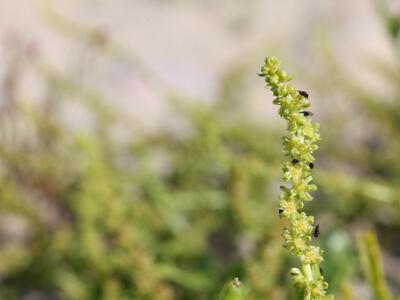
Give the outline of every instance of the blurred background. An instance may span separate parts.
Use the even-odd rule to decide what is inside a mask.
[[[320,123],[322,139],[314,172],[319,189],[305,211],[314,215],[322,233],[316,243],[326,251],[322,269],[337,299],[399,299],[400,291],[400,1],[338,1],[184,0],[0,1],[0,299],[48,300],[73,299],[203,300],[216,298],[225,281],[237,276],[245,283],[247,299],[296,299],[287,270],[299,263],[282,248],[281,232],[285,224],[278,217],[277,211],[282,172],[281,136],[285,134],[284,122],[277,117],[277,107],[272,105],[272,97],[257,74],[267,54],[278,56],[289,73],[296,77],[292,84],[309,92],[315,119]]]

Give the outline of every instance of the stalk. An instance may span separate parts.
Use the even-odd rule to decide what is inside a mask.
[[[259,75],[265,78],[268,87],[276,98],[272,102],[279,106],[279,115],[287,121],[287,136],[283,136],[283,151],[288,159],[283,165],[283,178],[291,187],[281,186],[280,205],[279,212],[280,218],[289,220],[289,226],[283,230],[284,247],[300,259],[301,268],[292,268],[290,272],[298,295],[303,299],[310,300],[321,300],[334,299],[333,295],[329,295],[326,291],[328,284],[320,272],[319,266],[323,259],[323,251],[317,246],[311,245],[311,236],[314,230],[314,217],[308,215],[302,211],[305,202],[313,200],[310,193],[318,188],[312,181],[311,169],[315,166],[313,152],[319,148],[315,143],[321,139],[318,132],[319,124],[311,121],[312,112],[306,111],[311,105],[306,92],[297,90],[291,85],[286,83],[293,78],[280,68],[280,61],[274,57],[267,57]]]

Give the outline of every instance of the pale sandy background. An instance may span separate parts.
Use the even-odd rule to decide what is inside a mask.
[[[318,49],[325,41],[335,54],[358,79],[380,89],[382,83],[376,84],[375,79],[363,65],[370,56],[379,56],[390,61],[392,54],[372,1],[359,0],[351,1],[319,1],[303,0],[289,1],[231,0],[227,1],[213,0],[194,1],[164,0],[66,1],[24,1],[0,0],[0,35],[2,43],[0,57],[6,57],[7,40],[16,36],[25,43],[31,44],[39,54],[39,58],[62,72],[77,72],[82,82],[103,92],[108,99],[140,120],[141,124],[150,128],[156,128],[162,124],[168,114],[164,97],[172,92],[187,95],[200,101],[212,101],[216,97],[218,82],[230,68],[240,64],[246,65],[243,71],[252,76],[256,73],[265,55],[274,54],[282,58],[287,66],[297,66],[318,72]],[[52,20],[52,15],[59,15],[69,22],[102,32],[110,40],[129,58],[107,59],[100,55],[84,56],[85,46],[58,28]],[[250,80],[247,97],[252,101],[255,115],[261,118],[270,119],[270,108],[264,106],[265,93],[259,80]],[[40,98],[40,84],[36,83],[34,77],[24,73],[21,91],[22,95],[31,98]],[[0,59],[0,69],[3,73],[5,59]],[[83,71],[80,67],[85,59],[85,67]],[[71,110],[71,115],[78,115]]]

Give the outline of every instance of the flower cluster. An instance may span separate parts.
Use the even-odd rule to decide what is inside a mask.
[[[309,300],[322,300],[333,299],[333,296],[326,293],[328,285],[321,274],[319,265],[323,259],[323,252],[319,247],[310,245],[311,238],[314,227],[314,218],[300,211],[304,206],[304,202],[312,200],[311,192],[316,190],[316,185],[312,183],[311,169],[314,165],[313,152],[319,148],[315,143],[321,139],[318,132],[319,125],[311,120],[312,113],[305,110],[311,105],[306,92],[296,90],[292,85],[285,83],[292,79],[287,73],[279,68],[280,62],[274,57],[267,57],[259,75],[264,78],[275,97],[273,103],[279,106],[279,115],[287,121],[288,136],[283,137],[283,150],[288,159],[283,168],[284,175],[283,179],[290,183],[290,187],[281,186],[280,206],[279,213],[280,217],[290,221],[289,228],[284,229],[283,236],[285,240],[284,246],[292,253],[300,258],[301,264],[301,269],[293,268],[290,273],[293,277],[296,288],[302,298]]]

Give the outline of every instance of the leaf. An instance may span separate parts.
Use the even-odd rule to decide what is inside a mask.
[[[388,300],[392,299],[391,295],[387,286],[385,278],[381,260],[381,256],[379,246],[376,236],[373,232],[369,231],[358,237],[358,248],[359,248],[361,264],[364,272],[364,274],[374,292],[376,299],[384,300]]]

